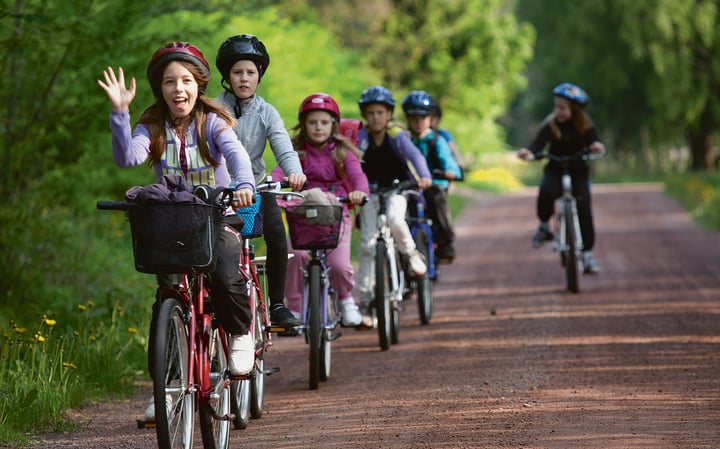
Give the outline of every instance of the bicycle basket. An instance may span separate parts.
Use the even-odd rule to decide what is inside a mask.
[[[214,269],[217,256],[217,243],[222,224],[223,208],[217,206],[195,203],[153,203],[149,204],[139,204],[129,209],[128,213],[131,229],[136,271],[153,274],[196,272],[209,272]]]
[[[339,241],[343,207],[337,203],[332,205],[300,205],[292,207],[287,207],[287,218],[292,248],[305,250],[322,249],[329,249],[337,247]]]
[[[241,231],[242,236],[247,239],[260,237],[263,233],[262,197],[260,194],[255,194],[255,202],[250,206],[236,210],[236,214],[243,218],[243,225]]]

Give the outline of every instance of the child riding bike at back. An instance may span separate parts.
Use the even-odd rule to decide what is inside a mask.
[[[431,175],[424,157],[410,139],[405,131],[398,126],[391,126],[395,101],[390,91],[383,86],[373,86],[362,92],[358,102],[361,113],[366,122],[364,127],[358,131],[358,140],[363,162],[362,167],[370,183],[382,188],[391,186],[394,180],[416,179],[421,190],[430,187],[432,182]],[[359,215],[361,234],[358,255],[359,268],[356,278],[356,285],[362,308],[367,310],[372,299],[372,290],[374,283],[374,261],[375,235],[377,228],[378,210],[380,206],[378,195],[371,193],[368,203],[364,205]],[[391,196],[386,206],[388,223],[398,251],[407,257],[409,267],[412,275],[421,276],[426,272],[427,267],[422,255],[418,252],[405,218],[407,209],[407,199],[399,193]]]
[[[122,67],[118,69],[118,76],[110,66],[103,72],[104,80],[98,80],[98,84],[107,94],[111,104],[110,125],[112,133],[112,153],[116,164],[121,167],[136,166],[146,162],[154,168],[158,182],[166,175],[179,175],[193,186],[205,184],[215,187],[234,186],[233,209],[251,205],[255,186],[249,156],[232,130],[233,120],[222,107],[218,106],[204,95],[211,77],[209,65],[198,48],[185,42],[173,42],[159,48],[152,56],[147,66],[147,77],[156,101],[142,113],[135,129],[131,129],[129,107],[136,94],[136,80],[132,78],[128,89]],[[238,263],[242,249],[240,234],[233,226],[237,216],[231,211],[227,211],[219,241],[217,264],[211,276],[211,285],[213,306],[224,329],[231,334],[229,370],[235,375],[244,375],[252,370],[254,362],[254,342],[248,332],[251,315],[244,280],[238,271]],[[173,286],[172,275],[157,275],[159,291]],[[152,401],[145,414],[145,420],[154,421],[154,406]],[[159,305],[157,301],[153,307],[150,337],[154,332],[154,316]]]
[[[254,36],[244,34],[231,36],[222,43],[217,52],[216,65],[222,77],[222,86],[226,90],[215,99],[235,116],[236,122],[233,129],[250,156],[256,183],[264,182],[266,171],[263,155],[267,141],[277,162],[283,170],[292,189],[301,190],[306,180],[300,162],[281,117],[276,109],[255,92],[270,63],[270,57],[263,43]],[[263,193],[261,204],[263,223],[263,234],[267,252],[266,271],[270,304],[270,320],[277,325],[284,326],[298,325],[298,321],[284,304],[286,275],[288,264],[288,245],[281,211],[273,193]]]
[[[361,204],[369,192],[367,178],[360,167],[359,152],[348,138],[339,134],[340,110],[333,97],[323,93],[316,93],[305,98],[300,105],[298,115],[298,122],[293,140],[294,148],[298,152],[304,173],[307,177],[308,189],[318,188],[335,196],[347,196],[353,204]],[[341,302],[343,317],[342,321],[344,326],[357,326],[362,322],[362,318],[352,294],[354,286],[353,269],[351,262],[351,220],[347,206],[344,206],[339,242],[336,248],[328,250],[327,262],[330,267],[330,282]],[[302,270],[308,259],[307,251],[290,249],[295,256],[289,260],[286,287],[286,294],[289,307],[299,311],[303,286],[303,277]],[[281,167],[277,166],[272,172],[273,178],[285,176]]]
[[[553,88],[554,110],[544,120],[535,138],[529,146],[518,151],[517,156],[525,161],[540,156],[545,147],[549,145],[548,153],[560,156],[570,156],[587,147],[593,153],[604,154],[606,151],[589,116],[583,110],[589,101],[589,96],[578,86],[568,83],[562,83]],[[583,245],[582,261],[584,273],[599,273],[600,264],[594,259],[592,251],[595,241],[595,235],[591,205],[589,177],[589,165],[584,160],[578,160],[571,163],[569,168],[573,184],[573,194],[577,200],[577,206]],[[544,168],[544,174],[539,187],[536,209],[540,224],[532,239],[533,248],[539,248],[544,242],[553,240],[553,235],[549,227],[549,221],[554,212],[554,202],[561,195],[562,189],[561,183],[562,165],[550,160]]]
[[[433,237],[438,246],[436,254],[439,260],[451,261],[455,256],[455,250],[453,245],[455,236],[450,217],[446,198],[449,180],[460,178],[462,174],[460,168],[451,151],[446,140],[431,128],[432,118],[437,106],[434,100],[427,92],[420,90],[410,91],[402,103],[412,141],[420,150],[425,157],[431,171],[438,170],[442,172],[445,179],[433,179],[431,186],[423,192],[427,205],[427,212],[433,223]]]

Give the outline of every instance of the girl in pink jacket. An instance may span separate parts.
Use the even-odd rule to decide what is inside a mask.
[[[328,94],[318,93],[309,96],[303,100],[299,108],[298,118],[299,122],[295,129],[296,133],[293,139],[293,144],[300,157],[303,173],[307,176],[308,188],[317,188],[335,195],[349,197],[353,204],[361,204],[369,192],[368,180],[360,165],[359,152],[349,139],[339,134],[340,113],[337,103]],[[351,262],[351,222],[348,207],[344,208],[340,239],[337,247],[328,251],[327,261],[330,267],[331,284],[337,293],[342,306],[344,326],[357,326],[362,322],[362,318],[352,294],[354,286],[354,272]],[[289,260],[286,286],[287,306],[292,310],[299,311],[303,285],[302,269],[308,261],[308,251],[289,249],[295,256]],[[280,167],[276,167],[272,172],[273,180],[285,177]]]

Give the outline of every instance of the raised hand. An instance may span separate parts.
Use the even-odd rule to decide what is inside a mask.
[[[130,105],[136,94],[136,81],[134,77],[130,80],[129,90],[126,86],[124,74],[122,67],[118,67],[118,76],[116,77],[112,67],[108,67],[103,73],[105,81],[97,80],[98,84],[107,94],[113,109],[120,111],[128,111]]]

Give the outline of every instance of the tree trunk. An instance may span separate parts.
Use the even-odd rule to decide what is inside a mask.
[[[686,130],[686,137],[690,150],[690,171],[702,171],[713,172],[715,167],[714,160],[715,153],[714,150],[714,130],[712,113],[709,106],[706,106],[705,110],[700,117],[696,126]]]

